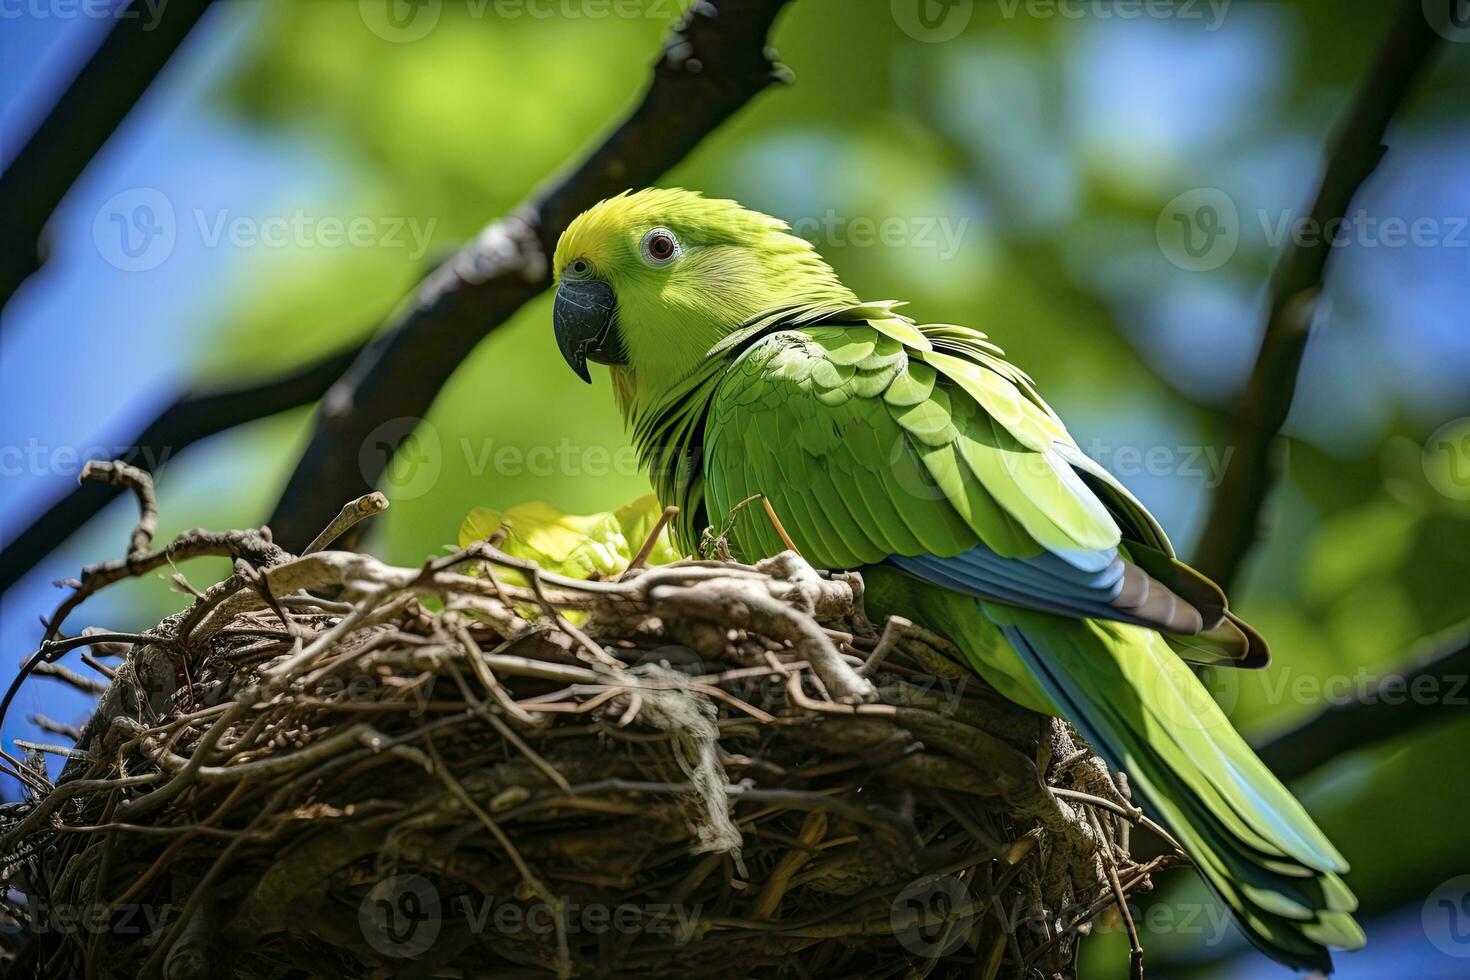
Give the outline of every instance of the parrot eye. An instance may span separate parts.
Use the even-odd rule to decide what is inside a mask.
[[[590,265],[585,258],[578,258],[571,262],[566,269],[567,273],[575,277],[582,277],[588,275],[591,270]]]
[[[648,232],[643,239],[641,249],[645,262],[651,266],[660,267],[666,265],[679,255],[681,250],[678,240],[670,230],[663,228],[655,228]]]

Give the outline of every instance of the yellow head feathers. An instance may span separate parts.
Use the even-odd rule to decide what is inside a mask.
[[[857,302],[809,242],[791,234],[787,223],[729,200],[706,198],[695,192],[674,188],[626,192],[598,203],[576,218],[558,241],[553,270],[559,286],[555,329],[564,356],[586,378],[586,360],[610,364],[621,391],[634,387],[661,389],[692,371],[722,337],[751,320],[781,307],[824,302],[838,305]]]

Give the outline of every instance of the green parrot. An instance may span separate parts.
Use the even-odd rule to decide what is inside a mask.
[[[903,615],[946,633],[984,680],[1018,704],[1070,720],[1115,767],[1127,772],[1144,806],[1174,834],[1251,942],[1284,965],[1330,972],[1329,946],[1354,950],[1363,944],[1344,859],[1232,727],[1187,663],[1260,668],[1269,656],[1261,637],[1229,611],[1221,589],[1177,559],[1160,525],[1114,477],[1084,454],[1026,376],[979,330],[949,324],[917,324],[890,301],[864,302],[846,287],[814,249],[776,218],[680,189],[649,189],[604,200],[576,218],[561,237],[554,258],[554,333],[564,358],[588,382],[588,360],[609,365],[614,394],[660,501],[681,508],[672,528],[680,551],[692,551],[704,526],[722,527],[744,499],[763,493],[796,549],[818,567],[862,569],[875,613]],[[735,553],[750,561],[786,547],[761,507],[738,511],[729,538]]]

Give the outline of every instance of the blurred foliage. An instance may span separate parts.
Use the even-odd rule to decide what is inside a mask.
[[[860,295],[911,300],[915,316],[980,325],[1033,375],[1086,449],[1114,468],[1160,516],[1187,553],[1219,465],[1210,461],[1221,409],[1249,368],[1259,327],[1260,291],[1276,251],[1254,225],[1256,212],[1299,208],[1313,189],[1321,145],[1382,36],[1392,7],[1378,2],[1231,4],[1222,24],[1006,16],[1015,5],[977,3],[973,23],[953,42],[926,45],[897,30],[886,3],[801,0],[779,21],[775,44],[798,81],[762,97],[666,178],[784,216],[810,235]],[[596,138],[639,93],[676,5],[649,0],[647,17],[556,16],[495,16],[496,5],[444,1],[436,29],[413,43],[388,43],[364,27],[358,4],[269,1],[259,13],[245,56],[219,98],[244,124],[322,153],[337,175],[329,213],[409,218],[432,230],[429,253],[411,258],[403,248],[286,250],[245,271],[218,310],[203,374],[214,378],[244,362],[265,373],[364,336],[442,253],[509,208]],[[1314,710],[1327,679],[1390,669],[1416,639],[1469,616],[1470,506],[1434,490],[1420,450],[1439,425],[1470,412],[1470,355],[1443,318],[1448,288],[1467,289],[1466,254],[1444,249],[1348,250],[1335,259],[1327,316],[1309,354],[1268,539],[1254,554],[1234,604],[1270,638],[1278,660],[1268,673],[1215,683],[1243,729],[1262,734]],[[412,563],[452,542],[466,512],[538,499],[575,514],[602,511],[646,493],[602,377],[583,387],[556,355],[544,297],[491,335],[441,393],[416,441],[424,471],[389,475],[392,510],[378,521],[372,546],[390,560]],[[1371,911],[1414,897],[1395,884],[1470,864],[1464,816],[1463,724],[1343,761],[1309,782],[1309,803],[1355,864],[1351,882]],[[306,437],[300,412],[218,440],[162,482],[165,522],[224,525],[261,521]],[[1462,214],[1466,199],[1405,198],[1406,190],[1451,184],[1435,148],[1464,145],[1468,44],[1445,55],[1394,134],[1395,148],[1362,202]],[[1172,266],[1154,238],[1163,204],[1192,187],[1222,187],[1241,207],[1240,252],[1208,274]],[[898,218],[904,230],[897,248],[865,241],[857,227]],[[1127,962],[1111,939],[1088,950],[1099,977]],[[1127,469],[1125,451],[1165,447],[1168,465]],[[1390,807],[1397,833],[1376,829]]]

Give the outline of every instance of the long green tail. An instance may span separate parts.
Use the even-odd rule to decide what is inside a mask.
[[[1249,940],[1269,956],[1294,968],[1332,972],[1328,947],[1358,949],[1365,938],[1351,915],[1357,901],[1340,877],[1348,865],[1289,792],[1252,752],[1199,681],[1156,631],[1124,624],[1068,618],[977,601],[886,572],[868,575],[870,601],[886,610],[933,624],[955,640],[985,679],[1012,699],[1065,716],[1116,767],[1127,772],[1142,805],[1178,839]]]

